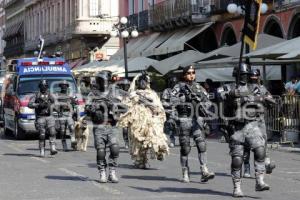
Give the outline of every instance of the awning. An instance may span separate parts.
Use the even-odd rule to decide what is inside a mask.
[[[110,60],[106,62],[98,62],[97,65],[86,67],[79,70],[77,71],[86,71],[93,72],[105,70],[108,70],[116,74],[124,73],[125,71],[124,60]],[[128,72],[138,72],[143,70],[147,70],[149,66],[153,66],[154,64],[158,62],[158,61],[144,57],[137,57],[135,58],[129,58],[128,61]]]
[[[200,60],[207,60],[216,59],[224,57],[239,57],[241,46],[241,42],[240,42],[231,46],[227,46],[221,47],[215,50],[205,54],[205,56]],[[260,49],[271,46],[280,42],[284,41],[284,39],[276,37],[271,35],[265,34],[259,34],[258,37],[258,41],[257,50],[254,51],[254,52]],[[245,53],[245,49],[244,47],[244,51]],[[251,48],[250,51],[252,51]]]
[[[163,75],[164,75],[171,71],[176,70],[181,66],[183,67],[187,65],[191,64],[201,59],[201,58],[204,54],[197,51],[191,50],[187,50],[189,51],[186,51],[171,57],[160,61],[153,65],[153,66],[157,71]]]
[[[160,33],[153,33],[153,34],[145,36],[146,37],[144,41],[143,41],[141,45],[140,45],[135,49],[129,52],[128,53],[128,57],[132,58],[133,57],[140,57],[143,51],[146,49],[159,37]]]
[[[156,53],[154,53],[156,48],[158,47],[167,40],[175,33],[173,32],[164,32],[166,33],[161,33],[152,44],[148,47],[142,52],[142,56],[145,56],[146,57],[154,55]]]
[[[21,33],[22,34],[24,26],[23,20],[22,22],[20,22],[11,26],[6,29],[4,34],[2,38],[4,39],[4,40],[12,37],[18,34],[19,33]]]
[[[213,81],[224,82],[235,81],[235,77],[232,77],[233,67],[229,67],[225,68],[221,68],[202,68],[196,69],[196,80],[199,82],[205,82],[206,79],[212,79]],[[269,80],[281,80],[281,67],[279,66],[266,66],[266,79]],[[252,68],[256,69],[260,69],[261,75],[263,78],[263,71],[262,66],[252,66]]]
[[[210,23],[204,24],[195,28],[189,29],[190,28],[186,28],[179,30],[174,31],[174,33],[168,40],[163,43],[157,48],[156,47],[154,55],[159,55],[176,52],[184,50],[185,44],[190,40],[204,31],[208,28],[213,24],[211,21]]]
[[[257,58],[276,59],[290,53],[295,52],[295,53],[299,50],[300,42],[300,37],[299,37],[279,43],[274,43],[275,45],[270,46],[266,48],[256,51],[253,52],[246,55],[244,57]],[[292,58],[294,57],[290,55],[291,56],[287,56],[287,58],[291,57]],[[296,58],[297,58],[297,56],[293,56]]]

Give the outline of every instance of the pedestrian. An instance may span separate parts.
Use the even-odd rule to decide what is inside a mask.
[[[195,142],[198,151],[198,155],[200,164],[200,168],[202,176],[201,178],[201,182],[206,182],[209,180],[214,178],[214,173],[210,172],[207,167],[207,153],[206,134],[208,131],[208,126],[203,115],[206,115],[206,110],[202,111],[198,112],[197,108],[201,108],[203,103],[210,104],[210,102],[208,98],[208,94],[205,90],[200,84],[195,81],[195,69],[193,65],[189,65],[183,69],[182,77],[182,81],[175,85],[172,91],[172,96],[171,100],[173,104],[176,104],[176,108],[178,115],[180,134],[179,133],[180,151],[180,158],[183,176],[182,181],[185,182],[190,182],[189,173],[188,156],[191,150],[190,137],[192,136]]]
[[[92,127],[94,138],[94,143],[97,154],[96,158],[97,166],[99,171],[100,177],[100,183],[105,183],[109,181],[113,183],[117,183],[118,179],[116,171],[117,164],[117,160],[119,156],[119,143],[117,138],[120,131],[115,125],[115,118],[111,115],[110,86],[112,75],[110,71],[102,71],[97,73],[92,81],[92,91],[88,96],[88,100],[86,105],[85,110],[87,114],[90,118],[92,123]],[[107,162],[106,158],[106,149],[108,147],[110,154]],[[107,164],[109,168],[109,172],[108,179],[106,172]]]
[[[171,103],[171,93],[173,89],[173,87],[177,84],[178,80],[176,76],[169,76],[167,80],[167,87],[163,92],[161,98],[163,106],[164,107],[167,119],[164,125],[164,132],[168,135],[170,140],[169,147],[171,147],[171,148],[175,146],[175,135],[178,136],[177,116],[177,112],[176,111]]]
[[[290,81],[285,84],[285,86],[286,94],[290,95],[294,95],[295,93],[295,87],[298,82],[297,78],[296,76],[292,76]]]
[[[267,100],[265,104],[263,104],[265,108],[266,109],[276,103],[271,94],[265,87],[264,85],[260,84],[261,83],[260,78],[260,70],[258,69],[251,69],[249,80],[249,86],[251,91],[253,91],[256,96],[262,96]],[[266,152],[265,159],[265,163],[266,173],[270,175],[275,167],[276,167],[273,161],[272,163],[271,160],[269,156],[267,144],[268,139],[267,136],[267,132],[265,122],[265,118],[264,113],[260,113],[261,117],[259,118],[258,119],[258,123],[260,130],[263,134],[263,135],[265,142],[265,148]],[[248,147],[246,147],[244,153],[244,176],[245,178],[249,178],[251,177],[250,170],[250,153],[251,149]]]
[[[240,74],[238,87],[234,83],[229,91],[225,92],[229,95],[225,95],[232,101],[232,105],[231,109],[235,111],[234,127],[234,131],[229,140],[230,153],[232,158],[231,165],[231,174],[234,188],[233,193],[233,197],[244,197],[243,193],[241,189],[241,169],[244,161],[243,157],[245,148],[249,148],[253,151],[255,163],[256,191],[262,191],[271,189],[264,181],[265,169],[265,142],[264,135],[261,130],[259,121],[264,111],[263,105],[265,98],[260,94],[253,92],[249,86],[248,81],[250,70],[248,65],[243,63],[238,68],[234,68],[233,75],[235,77]]]
[[[59,93],[55,94],[55,100],[56,100],[54,108],[58,115],[57,124],[58,122],[58,132],[59,132],[62,139],[62,143],[63,151],[68,151],[67,143],[66,140],[68,134],[70,137],[72,150],[76,150],[77,148],[77,143],[75,137],[75,124],[73,119],[76,115],[75,110],[76,104],[77,106],[76,97],[72,96],[68,94],[69,84],[66,80],[64,80],[58,84],[60,88],[61,89]]]
[[[30,108],[35,109],[36,120],[35,121],[35,126],[39,133],[39,143],[40,155],[41,157],[45,157],[45,147],[46,133],[49,133],[50,152],[52,156],[53,155],[57,154],[55,143],[56,132],[55,129],[55,120],[52,114],[52,105],[53,105],[55,101],[53,96],[52,96],[48,90],[49,85],[48,84],[47,80],[43,79],[39,82],[39,87],[40,91],[35,94],[35,95],[31,97],[28,106]]]
[[[127,112],[121,116],[117,126],[129,128],[130,154],[136,168],[145,169],[150,167],[148,159],[156,159],[162,161],[169,151],[166,137],[163,131],[163,125],[166,119],[165,113],[161,102],[158,96],[150,87],[150,77],[144,72],[135,77],[132,82],[129,91],[129,98],[125,98],[122,102],[128,106]]]

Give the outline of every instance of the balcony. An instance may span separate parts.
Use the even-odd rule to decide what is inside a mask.
[[[150,19],[149,23],[152,28],[160,30],[160,31],[172,29],[182,26],[187,26],[191,24],[203,23],[209,21],[209,17],[211,13],[211,6],[214,1],[210,0],[166,0],[166,1],[156,4],[152,7],[149,12]]]
[[[87,19],[78,19],[76,20],[76,24],[72,33],[78,35],[109,35],[111,30],[114,23],[116,23],[116,20],[112,18],[103,19],[97,18],[91,18]]]
[[[147,10],[140,12],[137,14],[135,14],[128,16],[129,24],[129,26],[133,26],[137,27],[138,31],[141,32],[148,30],[149,26],[149,11]]]

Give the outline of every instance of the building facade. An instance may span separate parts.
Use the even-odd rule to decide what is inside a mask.
[[[117,22],[119,13],[119,5],[118,0],[112,0],[108,1],[104,0],[24,0],[24,20],[23,24],[24,28],[24,54],[28,56],[32,55],[34,51],[38,49],[39,37],[42,36],[45,40],[45,49],[46,53],[51,55],[57,51],[63,52],[65,58],[72,64],[80,64],[81,60],[98,59],[102,59],[104,60],[117,51],[119,47],[119,41],[114,38],[110,38],[110,33],[113,24]]]
[[[4,4],[4,0],[0,0],[0,69],[2,69],[3,65],[3,63],[5,59],[3,59],[3,53],[5,45],[5,41],[3,40],[2,39],[5,29],[5,15]]]
[[[4,2],[5,18],[5,30],[3,35],[2,38],[6,43],[3,54],[6,58],[7,59],[14,57],[19,57],[23,55],[24,53],[24,25],[25,9],[24,0],[5,0]]]
[[[201,52],[206,53],[225,45],[232,45],[240,41],[242,27],[244,22],[242,14],[229,14],[227,10],[228,4],[234,2],[241,2],[243,1],[221,0],[166,0],[162,1],[154,0],[121,0],[123,5],[120,11],[121,15],[126,15],[130,18],[130,23],[138,27],[144,34],[140,34],[141,39],[146,34],[148,38],[153,36],[154,40],[149,42],[149,45],[139,49],[139,52],[127,55],[128,57],[137,56],[144,56],[161,60],[172,56],[187,50],[197,50]],[[286,39],[291,39],[300,36],[300,0],[263,0],[268,6],[267,12],[261,16],[260,27],[260,33],[264,33]],[[174,45],[175,41],[183,44]],[[153,35],[159,33],[159,38]],[[138,42],[133,41],[132,43],[138,44]]]

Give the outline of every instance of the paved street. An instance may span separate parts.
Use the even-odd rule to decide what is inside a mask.
[[[37,141],[32,140],[18,141],[6,137],[1,134],[0,147],[0,200],[85,200],[108,199],[215,199],[232,199],[232,186],[230,174],[230,159],[227,144],[222,144],[214,140],[210,140],[208,148],[209,167],[216,172],[216,178],[207,184],[200,183],[199,164],[196,154],[196,148],[193,148],[190,158],[191,174],[192,183],[184,184],[180,182],[181,172],[179,162],[179,148],[177,147],[171,150],[171,153],[164,162],[151,161],[151,169],[143,170],[133,168],[128,151],[122,148],[119,161],[119,170],[120,184],[101,184],[97,181],[98,177],[97,169],[95,163],[95,152],[92,145],[92,137],[90,137],[88,152],[61,152],[54,158],[49,157],[43,158],[38,157]],[[277,169],[271,176],[267,176],[266,181],[271,185],[271,191],[265,192],[254,192],[255,179],[244,179],[242,187],[247,199],[291,199],[299,199],[300,193],[300,154],[275,151],[271,151],[271,157],[277,161]],[[60,141],[57,148],[61,149]]]

